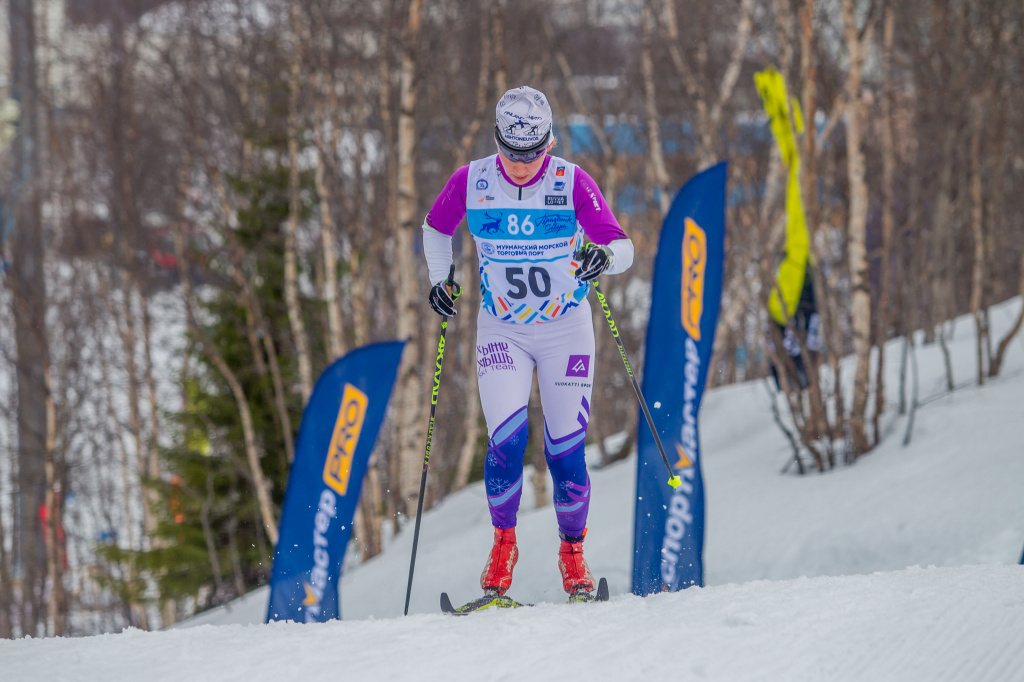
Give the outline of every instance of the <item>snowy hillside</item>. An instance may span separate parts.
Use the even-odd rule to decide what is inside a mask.
[[[557,537],[551,504],[538,510],[526,489],[518,529],[520,555],[511,594],[538,607],[454,619],[438,614],[438,594],[444,589],[458,602],[474,598],[491,534],[483,490],[476,484],[448,499],[423,517],[410,617],[402,617],[411,543],[411,526],[394,538],[381,556],[348,570],[341,583],[344,621],[318,625],[262,624],[268,598],[264,589],[163,633],[128,632],[91,638],[0,641],[2,680],[155,680],[529,679],[902,680],[1024,680],[1024,566],[1018,565],[1024,545],[1024,339],[1013,342],[1002,376],[978,388],[975,383],[973,323],[959,320],[952,346],[957,390],[947,395],[939,348],[919,350],[922,402],[909,447],[901,446],[907,420],[890,407],[883,418],[884,443],[856,464],[821,475],[780,474],[790,455],[788,443],[772,420],[767,385],[755,381],[708,392],[701,414],[707,508],[705,587],[640,599],[630,593],[635,458],[592,472],[593,499],[586,550],[593,572],[608,577],[613,598],[606,604],[565,606],[556,565]],[[1023,303],[1017,298],[993,311],[993,338],[1000,338]],[[896,390],[901,340],[887,348],[890,394]]]
[[[156,633],[137,631],[73,640],[42,639],[0,642],[5,680],[239,680],[631,680],[635,679],[788,680],[1019,680],[1024,664],[1024,568],[992,565],[975,567],[918,569],[862,576],[751,583],[690,590],[643,599],[631,595],[617,597],[605,605],[551,605],[459,618],[440,615],[308,625],[291,624],[210,626]]]

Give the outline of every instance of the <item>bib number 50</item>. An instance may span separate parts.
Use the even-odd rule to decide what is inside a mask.
[[[550,276],[544,268],[534,266],[529,269],[524,279],[524,269],[520,267],[510,267],[506,269],[506,280],[514,287],[507,292],[508,297],[516,300],[525,298],[529,292],[539,299],[549,296],[551,292],[551,285]]]

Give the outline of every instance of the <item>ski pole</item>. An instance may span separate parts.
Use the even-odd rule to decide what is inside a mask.
[[[431,407],[419,493],[413,540],[411,559],[404,610],[404,615],[408,615],[421,520],[432,438],[434,427],[436,406],[439,389],[448,320],[448,316],[442,314],[442,319],[435,366],[433,387],[431,393]],[[454,280],[454,264],[452,264],[446,286],[452,288],[453,300],[457,299],[461,293],[461,288]]]
[[[676,475],[669,462],[666,453],[639,385],[630,364],[618,331],[605,297],[601,291],[596,278],[592,282],[600,304],[613,336],[639,402],[665,465],[671,475],[668,482],[673,488],[678,487],[681,483],[680,477]]]

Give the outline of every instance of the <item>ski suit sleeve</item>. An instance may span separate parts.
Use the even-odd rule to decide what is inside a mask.
[[[609,274],[618,274],[628,269],[632,264],[634,256],[634,249],[631,241],[623,231],[604,198],[596,182],[581,168],[577,167],[574,176],[574,200],[577,219],[583,228],[587,240],[596,244],[607,246],[612,253],[611,263],[605,272]]]
[[[427,264],[431,284],[435,284],[447,278],[453,260],[452,239],[459,224],[466,215],[466,196],[469,165],[460,168],[451,176],[442,191],[435,200],[423,223],[423,250]]]

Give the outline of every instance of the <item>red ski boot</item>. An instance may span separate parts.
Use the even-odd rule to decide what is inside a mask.
[[[583,556],[583,542],[586,532],[585,530],[583,535],[578,537],[568,537],[560,533],[561,539],[559,554],[559,569],[562,577],[564,590],[570,594],[570,602],[575,596],[588,597],[595,588],[595,580]]]
[[[493,545],[487,563],[481,576],[481,587],[487,592],[493,592],[503,595],[511,585],[513,574],[513,570],[518,558],[518,552],[514,527],[506,529],[495,528]]]

